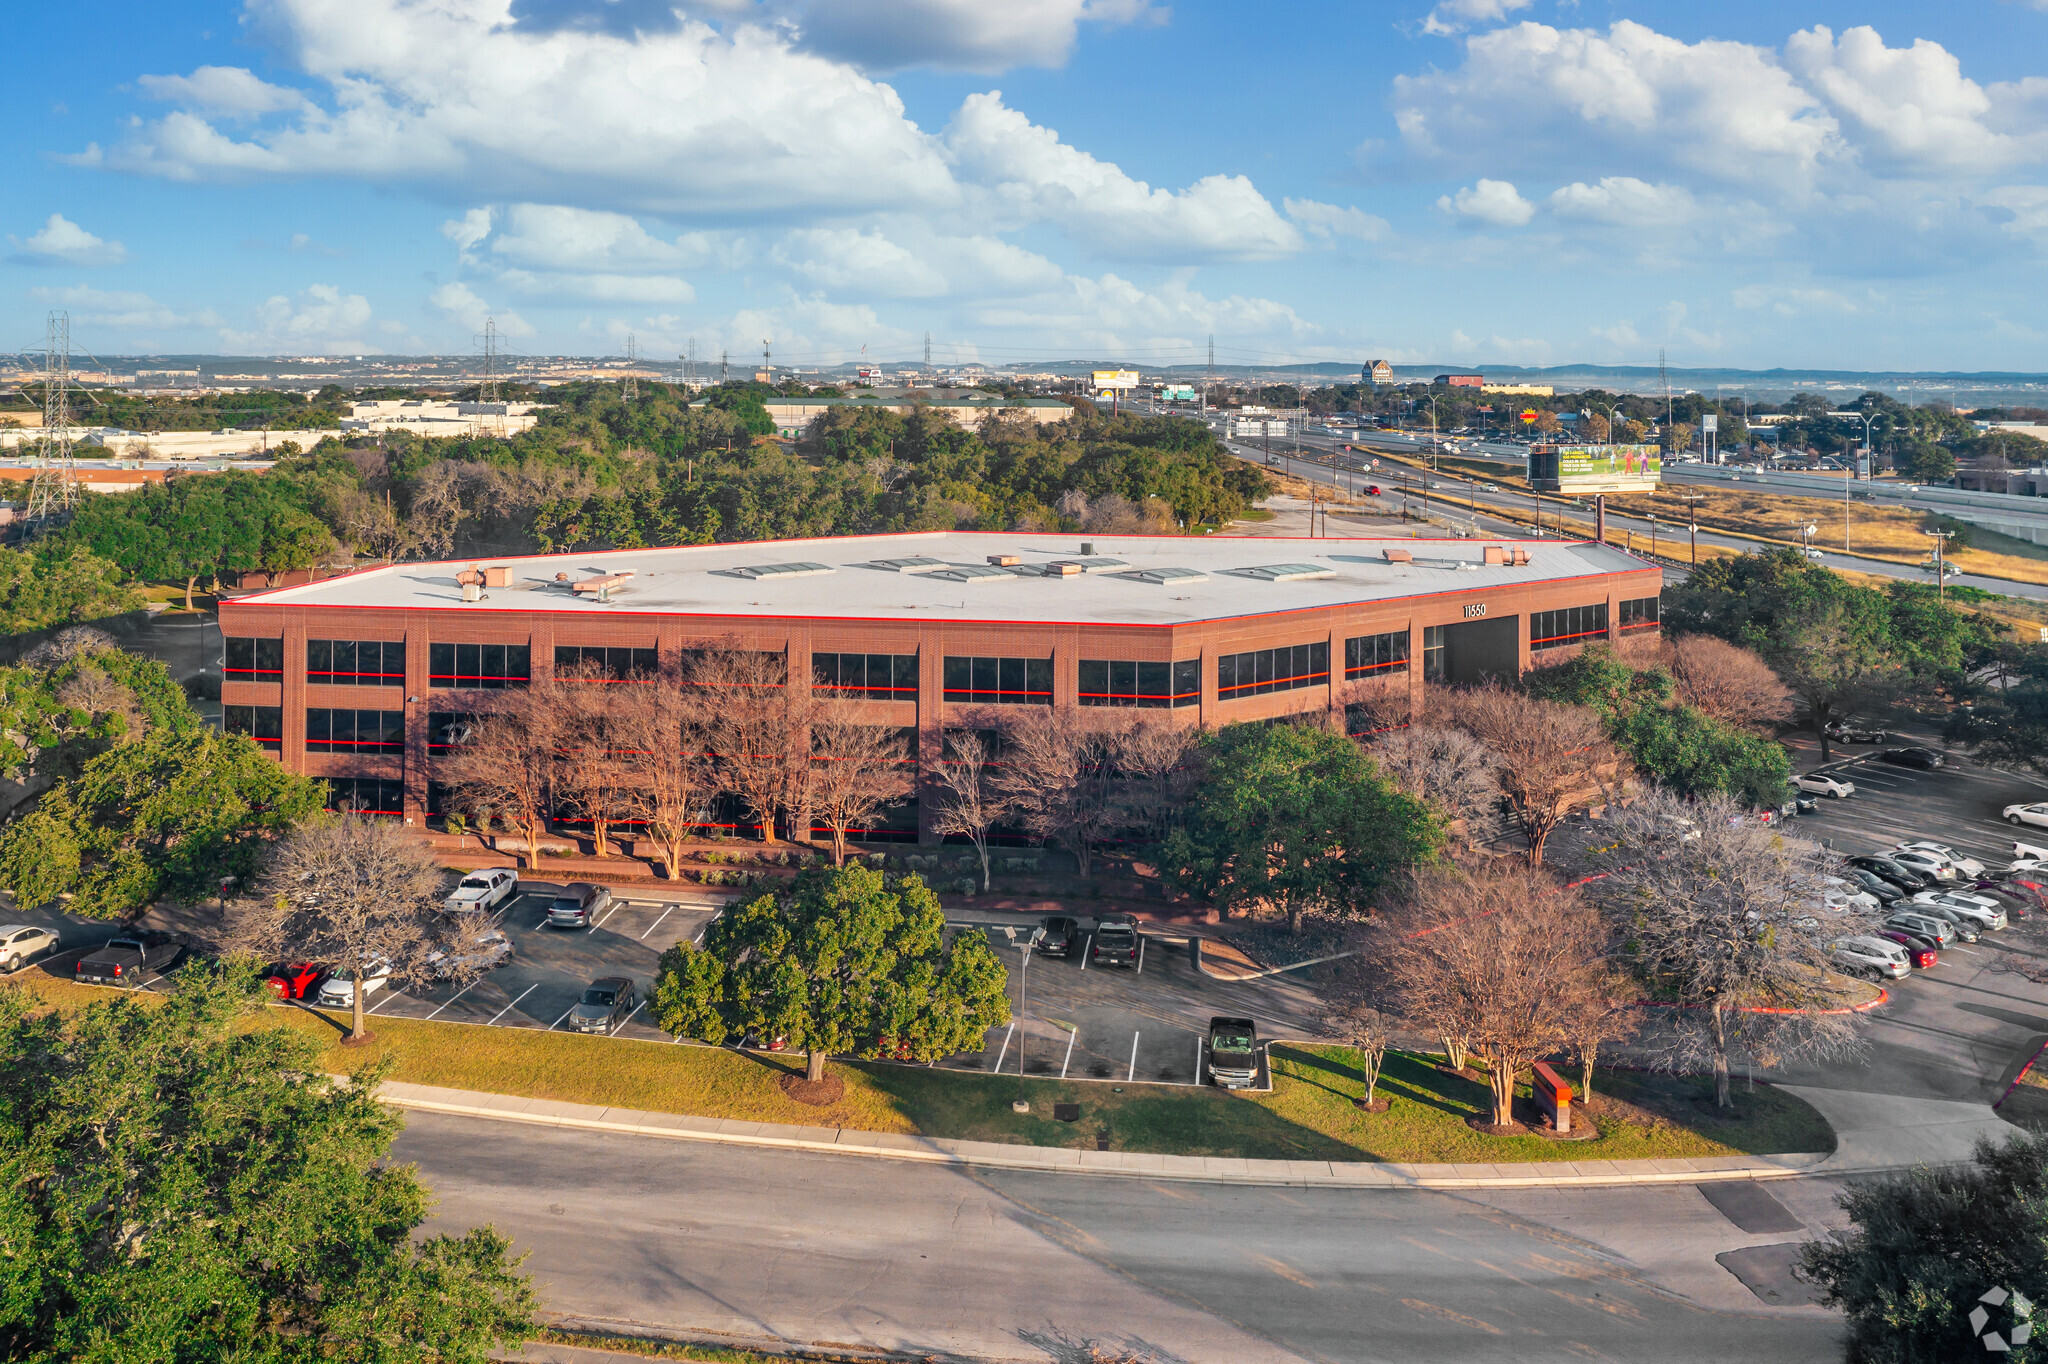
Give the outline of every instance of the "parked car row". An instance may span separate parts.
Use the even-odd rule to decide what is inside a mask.
[[[1941,843],[1919,840],[1898,844],[1884,852],[1848,857],[1844,877],[1835,879],[1834,891],[1876,910],[1884,914],[1875,933],[1846,937],[1833,945],[1834,960],[1846,970],[1878,978],[1900,979],[1912,970],[1937,966],[1941,949],[1955,942],[1976,943],[1984,933],[2003,930],[2012,919],[2048,910],[2048,875],[2037,876],[2017,862],[2003,874],[1988,874],[1983,864]]]

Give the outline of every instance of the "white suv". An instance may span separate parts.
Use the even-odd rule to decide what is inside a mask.
[[[1911,973],[1904,949],[1898,944],[1885,939],[1865,936],[1857,936],[1839,940],[1832,945],[1832,957],[1838,963],[1854,973],[1900,980]]]
[[[1811,794],[1823,795],[1839,799],[1854,795],[1857,787],[1852,783],[1821,772],[1797,775],[1793,780],[1793,784],[1799,791]]]
[[[1917,852],[1930,854],[1944,861],[1952,868],[1951,879],[1957,874],[1975,879],[1984,873],[1984,865],[1979,861],[1961,854],[1949,846],[1930,841],[1922,840],[1898,844],[1898,849],[1903,852]]]
[[[1955,891],[1930,890],[1917,893],[1912,897],[1912,903],[1943,909],[1967,918],[1983,929],[1994,931],[2007,927],[2007,916],[2002,906],[1991,897]]]

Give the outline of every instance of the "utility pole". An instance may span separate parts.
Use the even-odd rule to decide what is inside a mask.
[[[638,357],[636,334],[629,333],[626,343],[626,369],[622,390],[622,397],[629,404],[637,400],[638,394],[636,369]]]
[[[1923,532],[1935,540],[1935,573],[1937,580],[1937,590],[1938,602],[1945,603],[1945,562],[1943,553],[1946,539],[1954,532],[1935,530]]]
[[[48,314],[42,381],[44,389],[43,435],[38,448],[35,472],[27,495],[25,515],[27,533],[34,534],[52,518],[74,508],[78,494],[69,392],[71,381],[68,311],[53,311]]]
[[[763,365],[764,375],[763,382],[773,385],[772,372],[772,341],[768,338],[763,338]]]

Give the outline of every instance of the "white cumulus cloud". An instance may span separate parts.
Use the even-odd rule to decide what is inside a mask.
[[[247,117],[306,108],[310,103],[302,92],[266,83],[244,67],[201,66],[188,75],[143,75],[136,82],[145,94],[156,100],[203,113],[228,117]]]
[[[499,334],[510,337],[530,336],[535,330],[515,312],[508,309],[493,309],[464,283],[457,281],[439,286],[428,295],[428,302],[446,317],[477,332],[482,332],[487,320],[495,320]]]
[[[1440,209],[1492,225],[1513,227],[1525,225],[1535,216],[1535,206],[1523,197],[1511,182],[1482,178],[1472,186],[1461,188],[1455,194],[1441,197],[1436,205]]]
[[[1663,226],[1684,222],[1698,211],[1693,194],[1682,186],[1671,184],[1651,184],[1630,176],[1608,176],[1593,184],[1577,182],[1556,189],[1548,198],[1549,207],[1557,216],[1627,227]]]
[[[10,260],[16,263],[33,265],[104,266],[120,264],[127,258],[126,248],[121,242],[106,240],[91,233],[57,213],[51,213],[39,231],[24,239],[9,236],[8,241],[13,250]]]
[[[1082,22],[1110,25],[1165,21],[1166,12],[1140,0],[894,0],[879,5],[868,0],[813,0],[792,7],[793,20],[803,46],[878,71],[921,65],[995,73],[1022,65],[1059,66],[1071,54]]]
[[[1335,237],[1349,238],[1367,242],[1381,241],[1393,235],[1392,227],[1385,219],[1364,212],[1354,206],[1344,207],[1303,199],[1285,198],[1283,204],[1286,214],[1293,222],[1313,236],[1326,240]]]
[[[220,333],[222,346],[232,352],[261,354],[300,352],[316,353],[369,352],[383,349],[360,340],[372,320],[372,308],[364,295],[344,293],[338,285],[314,284],[301,291],[296,298],[274,294],[255,309],[255,326],[249,330],[223,328]]]
[[[1500,21],[1510,13],[1530,6],[1534,0],[1442,0],[1423,21],[1423,31],[1433,35],[1446,36],[1460,33],[1471,27]]]
[[[35,288],[28,292],[39,303],[70,309],[74,322],[113,328],[162,330],[190,327],[217,327],[221,319],[209,309],[183,311],[160,302],[146,293],[131,291],[110,291],[80,285],[60,288]]]

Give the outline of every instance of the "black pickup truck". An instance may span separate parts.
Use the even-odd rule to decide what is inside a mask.
[[[75,966],[75,979],[81,982],[112,985],[134,988],[152,973],[160,974],[177,959],[182,948],[167,935],[153,929],[120,934],[81,958]]]

